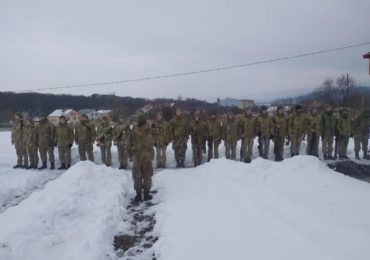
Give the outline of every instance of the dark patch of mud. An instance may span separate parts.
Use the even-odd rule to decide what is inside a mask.
[[[363,180],[369,180],[370,178],[370,165],[362,164],[357,163],[351,160],[346,160],[348,161],[341,161],[333,163],[328,164],[328,167],[336,171],[355,178]]]

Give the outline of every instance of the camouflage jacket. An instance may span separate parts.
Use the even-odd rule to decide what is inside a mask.
[[[220,141],[222,138],[222,126],[219,120],[215,119],[210,119],[207,124],[207,135],[208,137],[213,139],[213,141]]]
[[[117,123],[113,129],[113,141],[118,143],[117,144],[117,145],[122,146],[128,146],[131,133],[130,125],[126,123]]]
[[[188,139],[189,137],[189,126],[186,119],[182,117],[176,117],[170,121],[170,136],[173,141],[184,141]]]
[[[113,129],[111,125],[108,123],[101,123],[97,129],[97,134],[96,141],[104,143],[111,142],[112,142]]]
[[[33,123],[29,125],[25,125],[24,130],[24,136],[23,141],[24,139],[24,144],[28,146],[29,145],[33,145],[37,146],[37,129],[36,127]]]
[[[322,119],[320,115],[318,114],[313,114],[311,112],[307,118],[307,134],[309,135],[315,133],[315,135],[319,136],[322,135]]]
[[[95,140],[96,136],[96,133],[95,126],[88,121],[86,122],[77,124],[75,128],[75,140],[76,144],[85,144],[89,143],[93,144]]]
[[[233,143],[237,142],[238,138],[238,124],[236,120],[234,119],[227,119],[222,126],[222,139],[227,143]]]
[[[56,143],[56,127],[47,120],[43,121],[40,121],[38,125],[37,126],[37,134],[38,146],[45,146],[43,147],[50,146],[54,146]]]
[[[334,136],[335,134],[336,124],[336,119],[335,115],[331,112],[324,112],[321,117],[322,121],[322,128],[321,135],[322,137],[329,136]]]
[[[306,126],[307,122],[305,115],[302,113],[297,113],[293,112],[288,119],[288,134],[294,136],[304,136],[307,128]]]
[[[341,114],[338,118],[336,124],[336,128],[337,134],[335,134],[341,138],[351,137],[350,136],[352,132],[351,121],[351,120],[349,115],[347,115]]]
[[[245,116],[239,120],[239,131],[243,138],[254,138],[256,135],[256,118],[251,115],[247,115],[249,116]]]
[[[152,133],[152,128],[147,124],[145,125],[140,127],[136,125],[133,129],[131,134],[128,148],[128,152],[129,156],[134,158],[134,162],[138,160],[143,160],[145,161],[154,159],[154,139]]]
[[[11,136],[11,141],[16,143],[21,142],[23,142],[23,133],[24,123],[22,119],[18,119],[16,120],[15,120],[12,127]]]
[[[64,123],[64,124],[59,123],[57,127],[56,128],[56,142],[58,146],[65,146],[72,145],[74,141],[74,133],[73,129],[68,123]]]
[[[273,125],[273,133],[274,137],[286,138],[288,131],[288,121],[285,115],[283,114],[275,114],[273,118],[272,117]]]
[[[273,122],[271,118],[268,114],[262,115],[261,113],[256,119],[256,131],[262,135],[260,136],[266,137],[270,137],[271,134],[273,134]]]
[[[207,132],[206,126],[202,121],[198,120],[199,121],[194,120],[191,125],[190,130],[191,140],[192,144],[199,145],[203,145],[204,141],[206,140]]]
[[[152,124],[152,129],[154,140],[154,144],[159,146],[168,145],[170,141],[170,133],[169,124],[164,120],[160,120],[162,121],[157,121]]]
[[[366,113],[362,112],[360,115],[353,120],[353,131],[354,135],[369,136],[370,119],[367,115]]]

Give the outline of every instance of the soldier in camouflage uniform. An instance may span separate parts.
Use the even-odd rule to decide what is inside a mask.
[[[216,114],[212,114],[211,118],[208,122],[207,124],[207,128],[208,156],[208,161],[209,161],[213,158],[217,159],[219,157],[218,150],[222,137],[222,126],[220,122],[217,118]]]
[[[299,155],[300,151],[300,147],[301,143],[305,136],[305,132],[307,128],[306,125],[307,121],[305,116],[302,111],[302,106],[300,105],[296,105],[295,110],[290,116],[288,120],[288,132],[291,142],[291,148],[290,146],[291,153],[291,157],[298,155]]]
[[[69,168],[71,164],[71,150],[74,140],[74,133],[73,129],[68,123],[65,116],[60,116],[59,119],[59,123],[56,129],[56,141],[58,148],[59,158],[61,165],[58,169],[60,170]]]
[[[243,159],[245,163],[250,163],[252,159],[253,149],[254,139],[256,135],[256,119],[253,117],[251,108],[247,108],[244,116],[239,122],[239,132],[241,133],[242,143],[242,149]]]
[[[273,121],[274,149],[275,161],[280,162],[278,161],[283,161],[284,146],[286,135],[287,137],[288,126],[288,122],[284,112],[284,108],[283,106],[279,106],[272,120]]]
[[[227,159],[236,160],[236,149],[238,138],[239,133],[238,132],[238,123],[235,119],[235,115],[231,112],[227,115],[227,119],[226,121],[222,126],[222,139],[224,140],[225,150],[225,156]]]
[[[332,106],[330,105],[326,105],[325,110],[325,111],[322,115],[322,131],[321,135],[322,143],[322,151],[324,159],[325,160],[332,160],[334,159],[333,154],[333,145],[335,133],[336,126],[335,125],[336,123],[336,119],[334,114],[333,113]]]
[[[137,125],[133,128],[129,144],[129,149],[130,161],[133,160],[133,167],[132,171],[134,182],[134,188],[136,192],[135,201],[142,201],[142,190],[144,190],[144,200],[146,201],[152,199],[152,197],[149,193],[151,188],[152,183],[153,169],[152,162],[154,158],[154,139],[152,133],[152,128],[147,123],[146,116],[143,114],[139,114],[137,121]]]
[[[190,131],[192,147],[193,157],[193,162],[195,167],[201,164],[202,162],[202,154],[203,140],[205,139],[206,135],[206,126],[200,119],[200,115],[197,111],[194,115],[194,119],[190,127]]]
[[[47,157],[49,157],[50,165],[50,169],[53,170],[55,169],[54,154],[54,147],[56,144],[55,135],[56,137],[56,127],[52,124],[51,124],[47,118],[47,116],[42,116],[38,125],[37,126],[37,135],[38,145],[40,156],[42,162],[42,166],[39,168],[40,170],[48,168],[47,167]]]
[[[85,161],[86,159],[86,154],[88,155],[87,156],[90,161],[94,161],[93,146],[93,145],[95,141],[96,133],[95,126],[89,122],[87,115],[84,114],[80,116],[80,123],[76,126],[75,131],[75,141],[78,146],[79,156],[81,161]]]
[[[112,160],[111,151],[112,141],[112,137],[113,129],[110,123],[109,117],[103,116],[101,120],[101,124],[99,126],[97,130],[97,139],[96,137],[97,146],[99,146],[101,151],[101,157],[102,163],[109,167],[110,165],[111,167]]]
[[[24,136],[23,141],[24,139],[24,144],[28,158],[29,158],[29,167],[26,169],[37,169],[38,167],[38,161],[39,161],[37,149],[38,149],[37,142],[37,130],[35,126],[32,121],[32,118],[27,118],[24,130]]]
[[[320,137],[322,130],[322,119],[316,107],[312,107],[310,111],[309,115],[307,118],[307,143],[306,154],[314,156],[319,157],[319,143]]]
[[[370,158],[368,154],[368,141],[369,137],[370,117],[370,110],[365,110],[367,111],[362,111],[360,115],[353,121],[354,144],[354,148],[356,159],[360,160],[359,152],[362,144],[363,158],[369,160]]]
[[[268,159],[269,147],[270,143],[270,139],[273,139],[273,122],[270,116],[268,115],[266,106],[261,107],[261,111],[260,115],[256,118],[256,127],[257,135],[259,136],[260,140],[260,148],[262,155],[261,153],[262,158],[267,159]]]
[[[129,141],[131,133],[130,124],[124,120],[126,119],[122,116],[119,117],[119,122],[113,129],[113,137],[114,145],[117,145],[119,163],[120,163],[119,169],[125,169],[127,168],[128,160],[128,149]]]
[[[28,160],[24,145],[23,138],[24,125],[23,118],[22,114],[20,112],[16,112],[14,116],[15,119],[13,123],[11,134],[11,144],[15,146],[17,157],[17,164],[13,167],[14,169],[27,167],[26,163]]]
[[[154,145],[156,149],[156,154],[157,168],[165,168],[166,166],[166,153],[167,147],[170,141],[170,130],[169,125],[163,118],[163,114],[159,111],[156,115],[156,121],[152,124],[154,141]]]
[[[170,133],[172,141],[172,146],[175,153],[175,158],[177,163],[176,167],[179,168],[179,167],[184,168],[185,166],[185,156],[187,148],[187,144],[189,137],[189,127],[187,121],[182,115],[181,109],[177,109],[176,111],[175,118],[172,119],[170,123],[170,128],[171,132]]]
[[[339,159],[350,159],[347,155],[347,150],[349,139],[352,134],[351,123],[351,119],[349,115],[349,111],[347,108],[343,108],[342,110],[341,108],[340,114],[337,120],[336,127],[337,136],[336,136],[338,143],[338,149]]]

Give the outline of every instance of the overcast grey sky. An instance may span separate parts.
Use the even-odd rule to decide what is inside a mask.
[[[370,0],[279,0],[244,1],[240,0],[106,0],[70,1],[34,0],[30,1],[0,0],[0,91],[9,91],[130,79],[233,65],[293,55],[370,41]],[[261,100],[304,93],[321,84],[326,77],[333,77],[349,72],[360,84],[370,86],[370,77],[368,73],[368,62],[362,59],[362,55],[370,50],[370,45],[362,47],[316,56],[237,69],[169,79],[156,80],[126,84],[45,91],[40,92],[90,95],[94,93],[153,98],[158,97],[192,97],[212,101],[219,97],[251,98]]]

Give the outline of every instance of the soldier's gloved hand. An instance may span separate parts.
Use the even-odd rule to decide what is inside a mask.
[[[72,148],[73,144],[69,144],[69,146],[68,144],[69,148]]]
[[[261,136],[261,132],[258,132],[257,135],[259,138]]]
[[[57,143],[55,143],[54,146],[57,147]]]
[[[117,141],[114,141],[114,145],[117,145]]]
[[[272,134],[270,134],[270,139],[274,139],[274,135]]]
[[[350,135],[351,139],[353,137],[353,133],[351,133]]]

